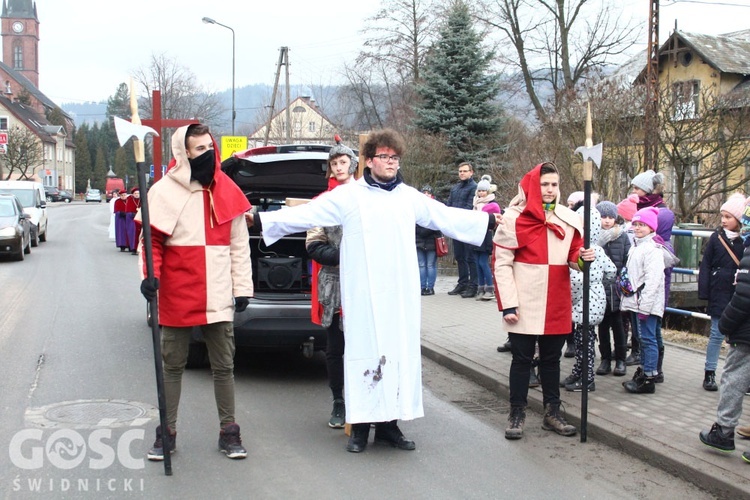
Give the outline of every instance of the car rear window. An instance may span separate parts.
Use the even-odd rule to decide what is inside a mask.
[[[7,193],[16,195],[16,196],[24,207],[28,208],[31,207],[35,207],[34,190],[30,189],[2,189],[0,193]]]

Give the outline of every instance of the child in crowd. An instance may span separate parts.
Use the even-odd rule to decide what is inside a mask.
[[[629,196],[617,204],[617,213],[625,221],[623,229],[628,239],[632,249],[634,237],[631,219],[637,210],[637,206],[638,196],[632,192]],[[631,347],[631,351],[626,360],[626,366],[640,365],[640,346],[638,340],[637,323],[631,324],[629,313],[623,313],[621,316],[626,339],[630,331],[630,342],[627,344]]]
[[[598,242],[602,227],[600,214],[598,210],[590,209],[590,248],[595,249],[595,260],[589,264],[589,294],[588,343],[584,347],[583,340],[583,278],[584,274],[577,270],[570,269],[570,273],[572,297],[572,313],[574,328],[575,356],[576,360],[571,374],[559,384],[569,391],[578,392],[583,389],[583,369],[587,369],[588,379],[588,391],[592,393],[595,389],[594,376],[595,342],[596,337],[595,328],[602,320],[607,306],[607,299],[604,286],[614,281],[617,269]],[[583,368],[583,349],[588,349],[588,359],[587,366]],[[577,212],[583,220],[585,208],[581,207]]]
[[[494,297],[493,274],[490,268],[489,259],[493,247],[492,238],[492,231],[488,231],[483,244],[477,247],[473,247],[476,262],[477,272],[477,294],[474,300],[490,301]],[[477,185],[477,189],[473,201],[473,209],[483,211],[490,213],[501,213],[501,208],[495,201],[495,195],[493,192],[491,183],[492,179],[490,175],[483,175],[480,181]]]
[[[605,287],[607,305],[603,319],[599,326],[599,347],[602,361],[596,371],[596,375],[605,375],[612,372],[616,376],[626,376],[627,335],[622,320],[623,314],[620,310],[620,297],[613,282]],[[597,242],[612,261],[618,273],[625,266],[631,246],[622,218],[618,216],[617,206],[609,201],[602,201],[596,207],[601,215],[601,221],[602,231]],[[614,340],[614,359],[612,353],[610,329]],[[615,362],[614,372],[611,367],[613,358]]]
[[[742,194],[735,193],[720,207],[721,225],[710,237],[703,252],[703,256],[699,266],[698,295],[700,299],[708,301],[707,313],[711,316],[710,336],[706,354],[703,388],[708,391],[718,391],[718,386],[714,377],[724,337],[720,332],[718,326],[721,315],[735,291],[734,280],[744,248],[740,233],[740,220],[744,211],[746,200]]]
[[[667,265],[673,265],[673,255],[654,240],[657,227],[658,208],[648,207],[639,210],[633,215],[634,244],[627,261],[627,267],[632,295],[621,297],[621,309],[633,313],[630,320],[637,324],[641,347],[641,364],[634,374],[633,379],[623,383],[624,388],[630,393],[655,394],[655,380],[658,373],[657,367],[659,355],[656,333],[657,324],[664,313],[665,301],[664,271]]]
[[[729,452],[735,450],[734,437],[735,429],[742,414],[744,395],[750,385],[750,250],[746,249],[750,241],[750,208],[746,203],[742,217],[740,234],[746,247],[737,272],[735,292],[723,312],[718,324],[719,331],[726,336],[729,347],[722,376],[716,420],[710,430],[701,431],[699,438],[706,445],[721,451]],[[745,451],[742,456],[744,461],[750,463],[750,452]]]

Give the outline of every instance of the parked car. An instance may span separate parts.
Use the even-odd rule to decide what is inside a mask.
[[[73,200],[74,196],[72,192],[67,190],[59,190],[59,198],[61,198],[57,201],[62,201],[66,203],[70,203]]]
[[[310,357],[315,351],[324,349],[326,344],[326,330],[311,322],[311,263],[306,250],[304,232],[287,236],[270,246],[264,244],[258,229],[254,227],[249,230],[254,288],[254,295],[245,311],[235,314],[234,321],[235,343],[238,348],[250,348],[254,350],[299,351]],[[256,148],[234,155],[222,163],[222,169],[243,191],[256,211],[269,211],[281,209],[288,198],[311,199],[327,189],[326,175],[329,145],[294,145]],[[188,367],[195,367],[204,363],[206,351],[199,329],[195,328],[189,354]]]
[[[48,221],[46,201],[46,197],[43,185],[39,182],[15,180],[5,180],[0,182],[0,193],[7,193],[14,194],[22,204],[25,212],[31,216],[31,247],[35,247],[41,242],[47,241],[48,227]]]
[[[20,261],[24,260],[25,254],[29,254],[31,250],[31,216],[24,211],[24,207],[15,195],[9,194],[0,194],[0,254],[8,254],[13,256],[16,260]]]
[[[85,196],[85,200],[87,203],[90,202],[96,202],[101,203],[102,199],[101,193],[99,189],[94,189],[92,188],[87,191]]]
[[[44,188],[46,196],[46,201],[49,203],[62,201],[69,204],[72,200],[72,194],[67,191],[58,189],[57,187],[51,186],[45,186]]]

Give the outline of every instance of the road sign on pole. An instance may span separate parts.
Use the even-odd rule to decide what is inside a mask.
[[[248,149],[248,140],[246,136],[221,136],[221,161],[224,161],[235,153],[244,151]]]
[[[8,133],[6,132],[0,132],[0,145],[7,145],[8,141]]]

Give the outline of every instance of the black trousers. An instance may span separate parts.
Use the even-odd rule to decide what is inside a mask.
[[[343,399],[344,377],[344,360],[343,358],[345,345],[344,334],[339,326],[341,321],[340,314],[335,314],[327,331],[326,360],[326,364],[329,380],[329,385],[334,399]]]
[[[509,377],[510,393],[510,402],[512,407],[527,407],[528,387],[532,361],[535,351],[535,343],[539,343],[539,376],[543,393],[543,404],[560,404],[559,382],[560,378],[560,358],[567,335],[534,335],[510,333],[512,360]]]
[[[454,256],[457,263],[458,273],[458,285],[462,285],[473,288],[477,288],[477,280],[476,257],[472,246],[457,240],[452,240]]]
[[[619,311],[613,311],[608,308],[598,329],[599,341],[599,348],[602,360],[614,360],[625,361],[627,348],[627,336],[623,324],[623,314]],[[612,349],[610,339],[610,328],[614,339],[615,353],[614,358],[612,355]]]

